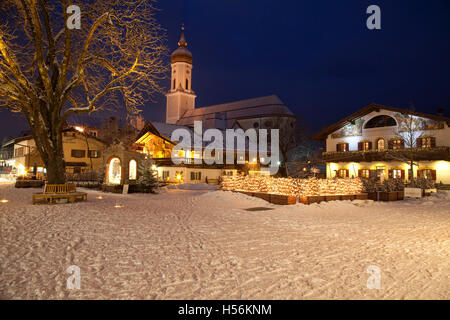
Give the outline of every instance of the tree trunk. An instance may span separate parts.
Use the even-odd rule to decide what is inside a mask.
[[[61,131],[57,121],[50,121],[45,117],[39,114],[36,114],[37,117],[43,119],[42,121],[29,121],[33,136],[38,150],[47,171],[47,184],[65,184],[65,165]]]
[[[65,179],[65,168],[64,161],[62,157],[56,154],[51,154],[47,161],[44,161],[47,171],[47,183],[50,184],[63,184],[66,182]]]

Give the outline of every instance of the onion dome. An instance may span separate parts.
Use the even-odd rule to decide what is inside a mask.
[[[193,58],[191,52],[185,47],[187,47],[187,43],[185,39],[184,32],[184,26],[182,26],[182,30],[181,34],[180,39],[178,42],[178,48],[172,53],[171,58],[171,62],[172,64],[178,62],[184,62],[192,64]]]

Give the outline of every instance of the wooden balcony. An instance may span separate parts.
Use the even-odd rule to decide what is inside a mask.
[[[391,150],[393,149],[383,150],[357,151],[339,152],[324,152],[322,155],[324,161],[329,162],[361,162],[384,161],[395,161],[404,158],[410,158],[412,152],[415,161],[442,160],[450,161],[450,147],[436,147],[434,148],[416,148],[410,149],[410,148]]]

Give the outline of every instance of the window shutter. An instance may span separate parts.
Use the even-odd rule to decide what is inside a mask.
[[[431,139],[431,146],[432,148],[436,147],[436,138],[434,137],[429,138]]]
[[[372,150],[372,142],[369,142],[368,145],[368,150]]]
[[[362,151],[363,149],[363,143],[362,142],[358,142],[358,151]]]
[[[341,151],[341,144],[336,144],[336,151],[339,152]]]
[[[417,176],[419,177],[423,177],[423,170],[417,170]]]
[[[393,169],[389,169],[391,170],[388,170],[388,177],[389,179],[393,179]]]
[[[401,170],[401,179],[404,180],[405,178],[405,170]]]
[[[436,170],[431,170],[431,174],[433,182],[434,181],[436,181]]]
[[[349,176],[349,170],[347,169],[345,169],[345,177],[348,178]],[[348,150],[348,149],[347,148],[347,150]]]
[[[358,171],[358,177],[362,177],[362,171],[360,168]]]
[[[421,138],[417,138],[416,141],[416,146],[417,148],[421,148],[422,146],[422,139]]]
[[[403,149],[405,145],[405,143],[403,139],[402,139],[400,144],[400,148],[402,148]]]
[[[195,173],[193,172],[191,172],[190,177],[191,175],[191,180],[195,180]]]
[[[346,151],[349,151],[349,143],[345,143],[346,147]]]
[[[369,174],[370,178],[376,178],[377,176],[377,171],[375,170],[369,170]]]
[[[388,149],[393,149],[393,142],[394,141],[390,140],[388,142]]]
[[[202,181],[200,180],[202,180],[201,176],[201,172],[198,172],[198,180]]]

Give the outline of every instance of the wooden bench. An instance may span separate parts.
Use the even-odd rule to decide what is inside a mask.
[[[83,192],[76,192],[76,184],[70,184],[50,185],[46,184],[44,188],[44,193],[37,193],[33,194],[32,201],[34,205],[38,199],[42,199],[51,204],[53,204],[55,199],[68,199],[72,204],[78,199],[87,200],[87,193]]]

